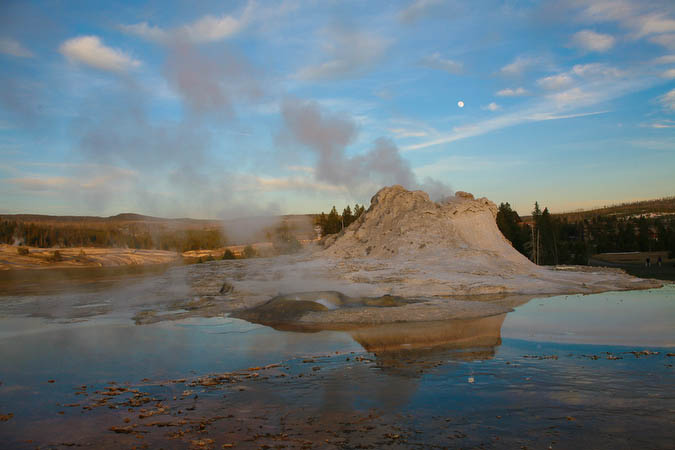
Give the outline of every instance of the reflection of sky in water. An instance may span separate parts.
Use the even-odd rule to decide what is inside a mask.
[[[502,337],[524,339],[535,341],[627,345],[636,346],[675,346],[675,285],[671,284],[663,288],[655,290],[612,292],[590,295],[571,295],[532,300],[524,305],[517,307],[514,313],[508,314],[502,327]]]

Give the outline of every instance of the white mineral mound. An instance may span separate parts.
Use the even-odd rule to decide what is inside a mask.
[[[496,224],[497,206],[486,198],[475,199],[470,193],[458,192],[455,196],[438,203],[431,201],[427,193],[420,191],[408,191],[400,185],[382,188],[372,199],[370,208],[340,236],[336,235],[326,242],[325,256],[344,258],[362,257],[387,258],[394,256],[422,257],[431,254],[443,254],[448,258],[484,255],[491,259],[499,259],[531,268],[535,265],[513,248],[500,232]]]

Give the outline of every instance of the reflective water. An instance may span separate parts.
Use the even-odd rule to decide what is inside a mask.
[[[0,297],[0,415],[14,414],[0,423],[0,439],[9,449],[75,444],[93,448],[129,448],[146,443],[150,448],[190,446],[217,448],[235,442],[238,448],[257,448],[263,445],[293,447],[418,446],[504,448],[671,448],[675,418],[675,382],[672,351],[675,340],[675,285],[656,290],[534,299],[507,314],[478,319],[417,324],[394,324],[343,331],[296,332],[279,330],[226,317],[193,319],[136,326],[131,319],[135,310],[157,301],[160,284],[166,292],[167,276],[137,279],[133,282],[71,293]],[[109,403],[94,403],[106,386],[123,386],[153,395],[154,401],[137,407],[123,405],[123,396],[109,396]],[[203,382],[204,375],[244,371],[225,382]],[[109,431],[110,426],[135,427],[129,433]],[[151,418],[140,418],[153,409],[160,412]],[[157,426],[159,419],[175,423]],[[271,369],[259,367],[279,363]]]

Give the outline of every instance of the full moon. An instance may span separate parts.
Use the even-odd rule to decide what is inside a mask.
[[[457,107],[463,108],[464,106],[464,102],[462,101],[458,101],[457,105],[459,106]]]

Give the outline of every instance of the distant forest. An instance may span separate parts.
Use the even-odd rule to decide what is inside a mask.
[[[542,265],[569,264],[587,264],[589,256],[598,253],[644,251],[670,251],[670,258],[675,257],[675,215],[669,211],[656,213],[645,210],[644,205],[628,204],[589,212],[579,212],[556,215],[550,214],[547,207],[542,210],[536,201],[530,218],[524,222],[508,203],[500,204],[497,216],[497,223],[504,236],[510,240],[515,249],[535,262]]]
[[[66,224],[28,223],[15,220],[1,220],[0,225],[0,243],[47,248],[56,247],[105,247],[145,249],[157,249],[183,252],[192,250],[213,249],[223,247],[226,243],[226,238],[222,230],[218,228],[206,229],[165,229],[152,224],[128,224],[121,226],[113,224],[93,225],[72,223]]]

